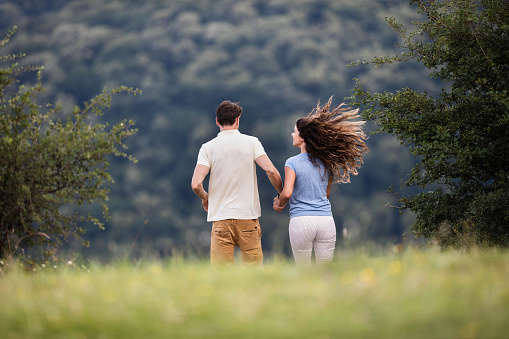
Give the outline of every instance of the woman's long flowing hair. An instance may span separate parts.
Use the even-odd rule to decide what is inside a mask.
[[[367,137],[361,128],[365,121],[351,121],[359,117],[358,113],[359,109],[353,109],[346,107],[344,103],[331,110],[332,96],[325,105],[321,107],[319,102],[317,105],[307,117],[302,118],[297,121],[296,126],[306,145],[306,150],[311,156],[313,163],[317,166],[316,158],[320,159],[333,176],[334,182],[341,183],[350,183],[350,175],[358,175],[357,169],[363,164],[362,157],[363,153],[368,151],[368,146],[364,143]]]

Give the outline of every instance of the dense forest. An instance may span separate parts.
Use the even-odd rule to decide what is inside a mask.
[[[397,0],[272,0],[164,0],[144,2],[128,0],[61,0],[57,1],[5,0],[0,3],[0,31],[3,35],[14,26],[19,27],[7,49],[9,53],[26,52],[22,64],[43,65],[42,79],[47,91],[44,101],[62,104],[65,113],[107,88],[123,85],[141,89],[144,94],[134,97],[116,97],[111,108],[101,120],[135,119],[139,132],[127,141],[130,153],[137,159],[137,163],[115,158],[110,159],[111,172],[115,182],[111,187],[109,202],[111,217],[104,230],[88,227],[85,238],[92,243],[88,249],[69,243],[89,258],[110,258],[126,254],[135,240],[134,255],[163,256],[177,254],[206,255],[209,246],[210,228],[200,201],[189,187],[199,147],[218,133],[214,120],[216,106],[225,99],[239,102],[244,110],[240,128],[241,132],[257,136],[274,164],[284,174],[284,161],[299,150],[292,148],[290,134],[297,118],[310,112],[313,107],[333,96],[336,104],[347,101],[355,78],[361,79],[370,90],[383,92],[408,87],[433,93],[439,88],[423,67],[411,62],[376,69],[367,65],[351,67],[347,65],[358,60],[397,53],[398,36],[385,24],[385,17],[396,17],[400,22],[409,24],[416,14],[408,2]],[[405,177],[415,163],[413,156],[391,136],[377,133],[367,140],[370,149],[358,176],[352,177],[350,185],[333,185],[331,199],[341,247],[371,241],[383,244],[401,242],[414,217],[391,208],[394,198],[386,191]],[[260,196],[262,203],[263,246],[267,256],[288,252],[288,211],[278,214],[272,210],[272,198],[276,193],[263,172],[259,171]],[[367,131],[375,127],[366,123]],[[413,240],[410,233],[405,241]]]

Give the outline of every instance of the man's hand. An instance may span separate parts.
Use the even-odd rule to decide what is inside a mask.
[[[208,212],[208,202],[209,204],[208,194],[207,194],[205,199],[202,199],[202,204],[205,211]]]
[[[195,169],[192,179],[191,186],[196,195],[201,199],[204,210],[208,212],[209,197],[208,193],[204,190],[203,185],[203,179],[207,176],[209,172],[209,168],[203,165],[198,164]]]

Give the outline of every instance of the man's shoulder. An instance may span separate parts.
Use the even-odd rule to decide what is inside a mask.
[[[240,133],[240,136],[249,140],[259,142],[259,139],[257,137],[246,134],[244,134]]]
[[[227,136],[223,135],[219,135],[212,139],[202,144],[202,148],[214,147],[216,145],[220,147],[226,143],[229,144],[231,143],[239,145],[243,145],[250,144],[255,145],[257,144],[261,145],[260,141],[257,137],[246,134],[236,133],[236,134],[227,135]]]
[[[219,135],[217,135],[217,136],[209,140],[202,144],[202,146],[207,146],[213,144],[217,142],[221,139]]]
[[[233,135],[233,137],[238,139],[235,139],[241,142],[244,143],[257,144],[255,143],[261,144],[261,143],[257,137],[251,135],[240,133]]]

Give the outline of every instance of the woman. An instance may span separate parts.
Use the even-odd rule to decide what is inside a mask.
[[[364,141],[366,137],[361,128],[364,121],[351,121],[359,116],[358,109],[353,110],[340,105],[331,111],[332,96],[326,105],[320,108],[320,104],[306,117],[298,120],[292,134],[293,140],[293,146],[300,148],[301,153],[288,159],[285,164],[285,176],[283,192],[275,198],[273,207],[277,212],[281,212],[287,203],[290,202],[290,214],[289,235],[293,253],[297,265],[311,265],[311,250],[314,248],[317,263],[331,263],[333,259],[336,239],[336,230],[329,200],[331,183],[350,183],[350,174],[355,175],[362,162],[362,153],[369,151]]]

